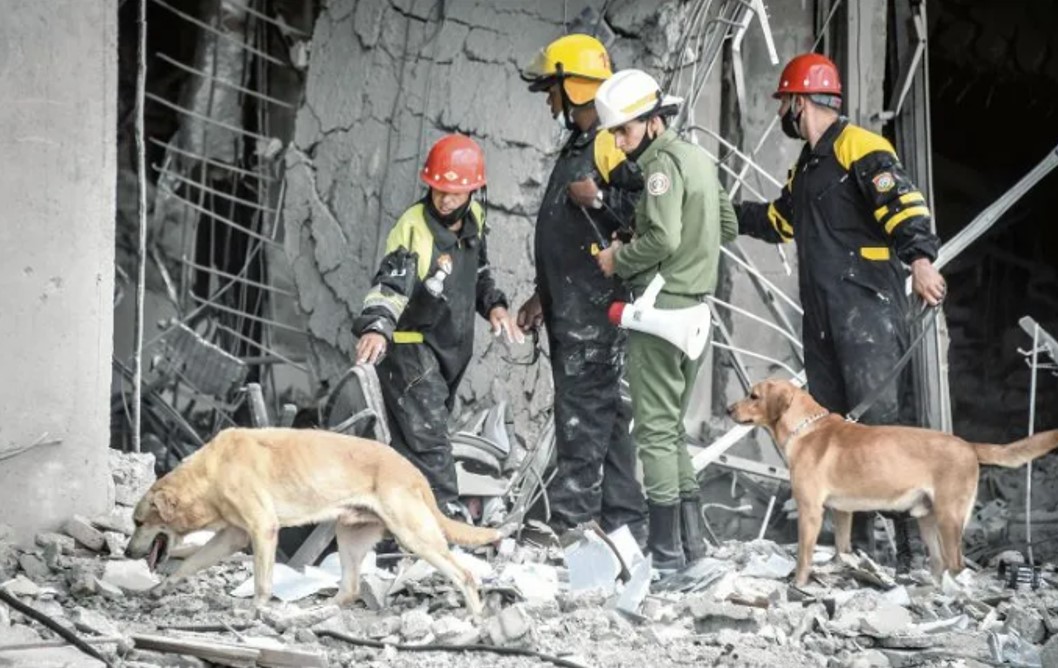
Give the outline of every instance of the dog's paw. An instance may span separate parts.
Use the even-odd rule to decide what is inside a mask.
[[[360,595],[359,592],[353,593],[345,593],[339,592],[329,599],[328,603],[343,607],[350,605],[360,599]]]

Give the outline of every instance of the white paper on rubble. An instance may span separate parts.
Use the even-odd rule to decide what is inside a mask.
[[[607,535],[614,545],[626,567],[631,571],[638,563],[644,559],[644,556],[627,525],[623,525]]]
[[[593,532],[586,532],[583,538],[565,549],[565,560],[569,573],[569,591],[577,591],[593,589],[600,589],[607,594],[614,592],[616,578],[620,572],[621,566],[618,557],[604,541]]]
[[[327,589],[337,589],[339,578],[317,567],[307,566],[302,573],[284,564],[276,563],[273,569],[273,597],[285,602],[293,602]],[[254,596],[254,578],[252,574],[248,579],[231,592],[232,596],[243,598]]]

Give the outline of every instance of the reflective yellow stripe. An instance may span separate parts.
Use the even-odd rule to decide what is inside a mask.
[[[926,205],[923,196],[918,192],[912,192],[900,196],[898,200],[900,204],[907,205]],[[878,208],[874,212],[874,216],[878,222],[881,222],[890,211],[890,205],[886,205]]]
[[[768,217],[772,225],[782,238],[787,240],[793,238],[793,229],[785,218],[778,211],[774,204],[770,204],[768,208]]]
[[[393,342],[396,344],[421,343],[425,340],[421,332],[407,331],[395,331],[393,335]]]
[[[907,208],[892,216],[885,224],[885,231],[889,233],[905,220],[910,217],[925,216],[929,216],[929,209],[925,206],[915,206]]]
[[[860,252],[861,256],[869,260],[876,261],[886,261],[890,259],[890,252],[889,247],[861,247]]]
[[[621,109],[622,113],[630,114],[644,108],[649,104],[657,101],[658,97],[658,93],[656,91],[648,94]]]

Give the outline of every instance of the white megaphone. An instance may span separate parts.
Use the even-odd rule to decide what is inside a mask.
[[[679,348],[693,361],[700,357],[709,339],[711,323],[711,311],[706,303],[691,307],[678,309],[654,309],[655,300],[666,282],[659,272],[652,280],[641,297],[632,303],[622,302],[613,302],[608,311],[609,320],[617,326],[658,336]]]

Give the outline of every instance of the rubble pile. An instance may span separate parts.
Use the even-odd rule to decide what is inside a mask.
[[[1030,575],[1010,587],[1008,565],[1000,579],[995,563],[1016,564],[1019,553],[1000,554],[986,568],[936,580],[923,569],[898,578],[863,555],[834,555],[832,548],[817,549],[812,582],[801,589],[791,584],[796,546],[763,541],[724,543],[685,571],[658,581],[626,529],[607,535],[590,526],[556,541],[508,540],[479,554],[456,551],[458,560],[479,579],[487,611],[482,620],[468,616],[459,593],[426,563],[406,555],[368,555],[361,578],[362,601],[345,609],[329,603],[341,573],[336,554],[299,571],[277,563],[274,601],[259,612],[252,607],[252,558],[239,554],[158,596],[150,590],[159,580],[141,561],[126,560],[121,553],[132,529],[130,505],[154,478],[151,458],[120,455],[114,466],[116,509],[105,517],[71,519],[60,532],[39,534],[33,547],[17,547],[0,531],[1,597],[10,596],[35,611],[34,618],[0,602],[0,664],[15,666],[105,665],[76,649],[40,622],[42,617],[72,631],[114,664],[142,668],[149,666],[531,666],[549,662],[567,666],[692,665],[845,668],[924,666],[1058,666],[1058,575],[1051,566],[1041,569],[1035,590]],[[174,551],[188,555],[209,536],[197,536]],[[496,655],[491,647],[523,655]]]

